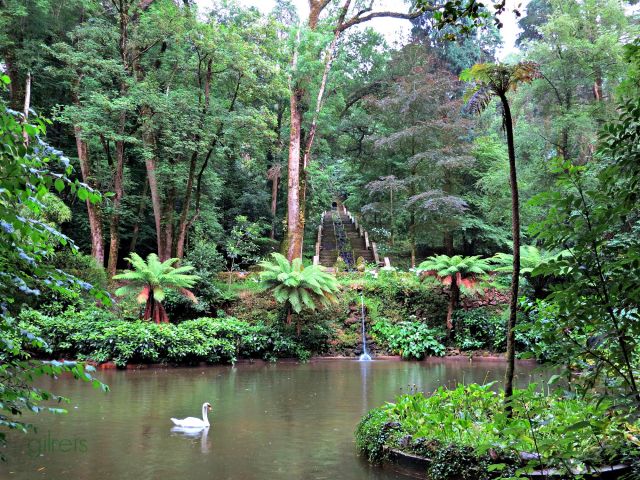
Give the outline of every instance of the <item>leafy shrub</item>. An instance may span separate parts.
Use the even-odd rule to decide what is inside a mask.
[[[34,310],[23,311],[19,317],[19,325],[27,331],[44,339],[47,345],[36,352],[42,355],[94,360],[99,362],[112,361],[120,367],[130,363],[168,362],[193,364],[200,362],[216,363],[223,362],[235,362],[239,356],[272,360],[281,357],[295,356],[302,359],[309,358],[310,352],[303,344],[277,329],[263,324],[249,324],[231,317],[215,318],[203,318],[185,321],[179,324],[158,324],[142,321],[129,322],[110,318],[110,312],[95,308],[78,312],[71,308],[60,315],[52,316],[44,315]]]
[[[504,411],[504,393],[492,390],[492,385],[460,385],[452,390],[441,387],[428,397],[420,393],[399,396],[395,402],[373,410],[362,419],[356,432],[356,443],[373,460],[378,460],[384,446],[420,454],[432,460],[429,478],[440,479],[515,477],[532,468],[558,468],[562,473],[568,468],[583,470],[589,465],[603,465],[620,458],[635,448],[628,440],[639,428],[612,414],[613,405],[609,402],[564,396],[558,393],[545,395],[537,391],[537,387],[534,383],[525,390],[515,390],[512,403],[513,416],[509,417]],[[382,425],[394,425],[394,435],[383,436]],[[520,452],[530,453],[531,461],[520,460]],[[534,457],[538,452],[540,459]]]
[[[77,279],[73,282],[68,284],[65,289],[60,289],[60,284],[56,282],[43,282],[41,289],[41,294],[25,301],[26,304],[45,312],[59,312],[71,306],[82,308],[85,304],[96,304],[96,299],[93,292],[106,290],[108,282],[106,271],[102,266],[98,265],[92,256],[83,254],[77,251],[61,250],[51,256],[52,267],[62,270]]]
[[[394,324],[384,321],[380,321],[372,324],[371,331],[374,337],[378,342],[387,346],[390,351],[400,354],[403,359],[422,359],[425,355],[438,356],[442,356],[445,352],[445,346],[438,340],[443,337],[443,331],[430,328],[425,324],[414,321],[405,321]]]
[[[195,268],[194,272],[198,275],[206,272],[212,276],[216,273],[225,270],[226,264],[224,257],[219,251],[216,244],[202,239],[196,239],[185,257],[185,262]]]
[[[187,254],[184,263],[194,267],[194,274],[208,281],[201,281],[195,284],[192,288],[193,292],[199,300],[200,305],[187,304],[182,299],[178,300],[177,296],[168,297],[165,307],[170,315],[174,318],[191,318],[191,313],[210,311],[219,306],[226,300],[225,294],[215,282],[209,280],[217,277],[218,273],[226,269],[226,263],[224,257],[218,250],[216,244],[202,239],[197,239]],[[183,316],[179,314],[179,309],[184,306],[188,308],[187,314]],[[170,304],[175,300],[175,305]],[[169,312],[170,308],[173,312]]]
[[[203,300],[198,297],[198,302],[195,303],[179,293],[170,290],[166,292],[163,305],[167,314],[175,324],[181,321],[193,319],[209,315],[213,307],[209,300]],[[214,290],[219,291],[212,282],[198,282],[209,285],[205,288],[208,290],[207,295],[208,298],[216,297]],[[218,295],[217,300],[223,297]],[[192,288],[194,295],[196,289]]]
[[[462,350],[472,350],[485,349],[495,351],[504,351],[506,347],[506,322],[500,311],[484,307],[467,310],[460,310],[454,313],[455,337],[456,345]]]
[[[377,277],[365,274],[365,281],[363,287],[364,298],[377,298],[384,307],[384,315],[394,322],[405,320],[410,316],[414,315],[423,322],[434,328],[443,325],[446,315],[448,298],[441,286],[431,279],[422,283],[414,273],[386,271],[380,271]]]

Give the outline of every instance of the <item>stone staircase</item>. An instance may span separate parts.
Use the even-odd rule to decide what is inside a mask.
[[[339,255],[345,261],[349,270],[354,269],[357,260],[360,256],[368,263],[382,264],[379,259],[375,243],[369,241],[368,234],[357,221],[353,215],[342,205],[338,204],[334,209],[323,213],[321,225],[319,226],[314,259],[314,264],[319,264],[329,268],[333,268]]]

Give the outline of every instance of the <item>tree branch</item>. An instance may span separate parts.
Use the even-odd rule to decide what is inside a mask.
[[[395,18],[411,20],[420,16],[425,12],[420,11],[409,13],[405,13],[385,11],[383,12],[372,12],[364,16],[360,16],[360,12],[350,19],[340,25],[339,30],[341,32],[357,24],[363,23],[376,18]]]

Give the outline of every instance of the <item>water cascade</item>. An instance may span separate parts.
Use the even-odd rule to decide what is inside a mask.
[[[364,299],[361,291],[361,315],[362,331],[363,353],[359,356],[359,361],[372,361],[371,356],[367,353],[366,335],[365,322],[365,318]]]

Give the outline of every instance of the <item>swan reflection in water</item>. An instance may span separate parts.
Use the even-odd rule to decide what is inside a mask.
[[[198,428],[194,428],[182,427],[175,426],[171,428],[171,432],[180,436],[190,439],[196,439],[200,438],[200,445],[202,453],[209,453],[211,446],[208,440],[208,435],[209,427]]]

